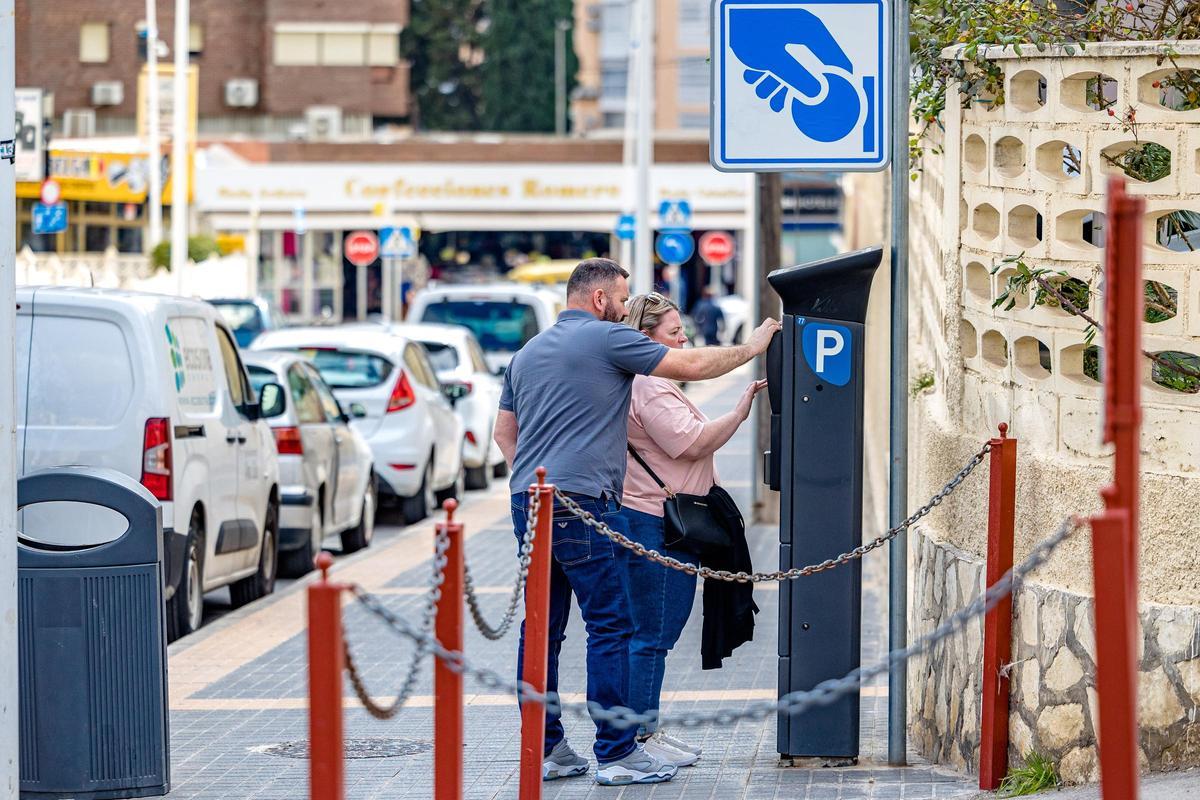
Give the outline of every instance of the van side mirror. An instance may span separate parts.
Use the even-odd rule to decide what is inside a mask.
[[[286,411],[285,400],[282,387],[277,383],[271,382],[263,385],[260,391],[260,418],[268,419],[280,416]]]

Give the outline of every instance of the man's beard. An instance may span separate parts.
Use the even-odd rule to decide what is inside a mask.
[[[603,314],[603,321],[615,323],[620,323],[625,316],[619,312],[616,306],[610,304],[605,307]]]

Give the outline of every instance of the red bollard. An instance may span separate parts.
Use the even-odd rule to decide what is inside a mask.
[[[463,744],[463,677],[440,659],[435,659],[434,682],[434,800],[462,800]],[[436,638],[447,650],[462,652],[463,648],[463,608],[464,574],[463,525],[452,520],[458,503],[452,499],[445,501],[446,522],[436,524],[439,532],[445,531],[449,541],[440,595],[437,605],[435,627]]]
[[[1007,772],[1008,758],[1010,679],[1000,671],[1011,659],[1012,596],[1008,595],[986,614],[984,625],[982,692],[982,710],[979,787],[984,790],[997,789]],[[992,586],[1013,567],[1014,551],[1017,440],[1007,438],[1008,425],[1002,422],[999,426],[1000,437],[991,440],[987,562],[985,586]]]
[[[1101,793],[1104,800],[1137,800],[1138,791],[1136,695],[1137,691],[1137,592],[1140,473],[1141,382],[1142,368],[1141,340],[1144,294],[1141,270],[1144,199],[1126,194],[1124,180],[1115,176],[1109,180],[1108,217],[1110,227],[1105,255],[1104,408],[1104,442],[1114,444],[1114,482],[1101,491],[1106,510],[1092,518],[1097,677]]]
[[[554,485],[545,483],[546,469],[540,466],[537,470],[538,483],[529,489],[530,500],[536,495],[540,503],[530,567],[525,590],[525,644],[522,677],[537,692],[546,692],[548,661],[548,637],[552,524],[554,497]],[[545,705],[539,702],[526,701],[521,704],[521,745],[519,787],[519,800],[540,800],[542,791],[542,769],[545,729]]]
[[[333,556],[324,552],[317,556],[315,563],[322,573],[321,580],[308,586],[309,722],[310,763],[310,800],[342,800],[344,795],[343,718],[343,638],[341,612],[341,595],[344,587],[329,581],[328,570],[333,564]]]

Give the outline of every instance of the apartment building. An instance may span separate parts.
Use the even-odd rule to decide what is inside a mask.
[[[200,135],[246,134],[320,138],[369,133],[374,125],[405,120],[409,112],[409,74],[400,54],[399,35],[409,17],[409,0],[192,0],[188,47],[190,62],[198,72],[198,111]],[[57,131],[62,135],[121,135],[135,132],[139,76],[145,63],[145,3],[135,0],[114,3],[109,0],[16,0],[17,84],[53,92]],[[171,0],[157,0],[159,39],[168,50],[174,47],[174,4]],[[168,54],[159,62],[169,66],[174,54]]]
[[[654,72],[655,106],[655,129],[659,131],[705,131],[708,125],[709,89],[709,24],[710,0],[657,0]],[[632,15],[634,8],[633,0],[576,0],[575,46],[579,61],[578,86],[572,99],[573,130],[577,132],[618,129],[624,126],[629,50],[633,35]]]

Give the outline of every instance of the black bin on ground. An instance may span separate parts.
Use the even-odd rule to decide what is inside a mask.
[[[162,562],[161,506],[143,486],[120,472],[83,467],[61,467],[35,473],[18,480],[18,510],[40,503],[72,502],[108,508],[125,518],[128,528],[114,540],[92,546],[50,545],[20,535],[18,540],[20,797],[25,798],[114,798],[159,796],[169,792],[169,744]]]

